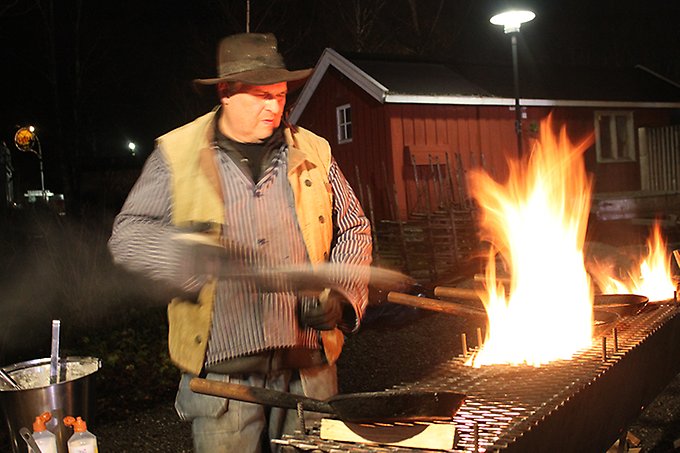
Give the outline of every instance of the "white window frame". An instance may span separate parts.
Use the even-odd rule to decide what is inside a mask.
[[[336,113],[337,135],[338,144],[348,143],[352,142],[352,127],[351,114],[350,116],[350,120],[347,120],[346,112],[351,112],[351,104],[345,104],[340,106],[336,107]]]
[[[633,111],[595,111],[594,118],[597,162],[607,163],[620,162],[631,162],[636,160],[634,126],[633,115]],[[631,144],[625,149],[619,149],[619,143],[616,117],[625,117],[625,131],[626,143]],[[606,120],[607,116],[609,119],[609,143],[613,146],[611,150],[605,150],[601,134],[600,125],[602,120]],[[609,153],[604,152],[609,151]]]

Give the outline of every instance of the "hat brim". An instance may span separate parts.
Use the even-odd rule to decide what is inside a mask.
[[[292,71],[282,68],[269,68],[263,69],[251,70],[216,78],[202,79],[194,79],[194,83],[205,85],[213,85],[224,82],[239,82],[251,85],[268,85],[283,82],[299,81],[308,78],[314,69],[308,69]]]

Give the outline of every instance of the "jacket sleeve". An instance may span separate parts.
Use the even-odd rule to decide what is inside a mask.
[[[177,243],[171,238],[180,231],[171,223],[172,201],[170,190],[170,171],[160,151],[156,149],[150,156],[145,164],[141,174],[128,196],[120,212],[114,220],[112,232],[108,245],[115,263],[121,265],[127,269],[144,275],[178,290],[192,292],[198,290],[201,284],[200,278],[187,276],[183,269],[182,251]]]
[[[372,245],[371,226],[354,192],[338,166],[337,162],[333,158],[329,171],[329,180],[333,193],[333,216],[335,232],[331,249],[330,262],[339,263],[346,263],[369,266],[372,261]],[[344,296],[353,306],[356,317],[356,322],[354,326],[349,326],[352,331],[356,331],[368,304],[368,279],[370,274],[368,271],[349,279],[339,281]]]

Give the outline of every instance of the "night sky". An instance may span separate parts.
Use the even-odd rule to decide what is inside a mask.
[[[0,139],[12,147],[16,167],[35,166],[33,156],[21,155],[13,146],[13,135],[19,125],[36,124],[45,158],[47,187],[60,192],[65,180],[76,181],[82,169],[109,167],[139,167],[152,148],[153,139],[204,112],[216,103],[213,90],[197,91],[190,82],[194,78],[215,76],[215,47],[220,37],[245,30],[245,0],[139,1],[114,2],[65,0],[53,1],[3,0],[0,7],[0,46],[3,84],[0,117]],[[479,63],[508,67],[511,63],[510,43],[501,28],[488,23],[489,17],[511,2],[487,0],[415,0],[415,19],[408,0],[251,0],[251,32],[275,32],[290,68],[313,67],[324,48],[405,56],[460,64]],[[642,64],[676,81],[680,80],[680,0],[534,0],[523,3],[535,11],[536,19],[522,28],[520,39],[521,72],[544,66],[626,67]],[[351,10],[359,3],[365,8],[364,34],[353,33]],[[138,143],[138,154],[132,157],[125,146],[130,139]]]

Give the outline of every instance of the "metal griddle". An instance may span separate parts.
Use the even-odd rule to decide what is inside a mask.
[[[616,333],[611,329],[602,336],[594,337],[592,347],[579,353],[569,360],[560,360],[540,367],[500,365],[472,368],[464,365],[465,358],[461,356],[450,358],[421,381],[401,385],[423,390],[445,388],[466,394],[465,400],[450,423],[455,424],[458,440],[453,451],[493,451],[500,452],[555,451],[565,452],[606,451],[628,426],[680,370],[680,307],[676,302],[651,307],[634,316],[625,316],[616,325]],[[314,427],[303,436],[284,436],[274,442],[280,446],[287,446],[297,451],[316,451],[330,453],[385,453],[384,446],[329,441],[320,438],[318,429]]]

